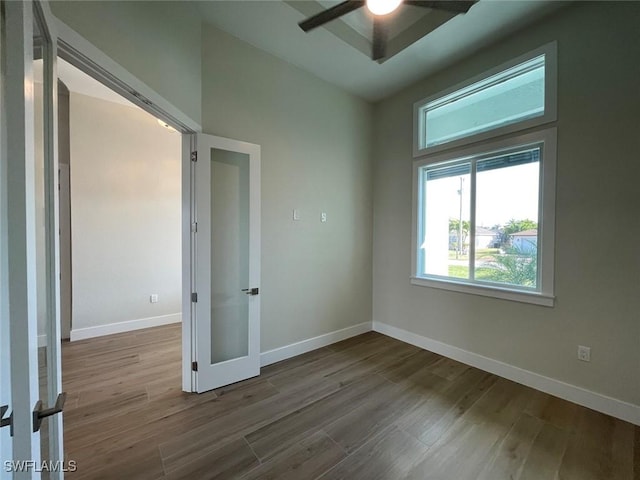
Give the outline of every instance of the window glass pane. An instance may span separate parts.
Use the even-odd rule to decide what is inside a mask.
[[[545,56],[543,55],[428,103],[422,110],[424,134],[424,144],[422,148],[437,145],[542,115],[544,114]]]
[[[211,340],[211,360],[212,364],[247,356],[249,349],[249,297],[241,290],[249,286],[249,154],[211,148]]]
[[[423,212],[418,256],[419,260],[418,270],[421,274],[445,276],[465,279],[469,279],[469,251],[468,247],[470,215],[470,162],[436,168],[425,168],[422,175],[423,187]]]
[[[475,280],[500,283],[537,289],[539,196],[540,157],[541,147],[529,148],[524,150],[478,160],[476,166],[476,193]]]

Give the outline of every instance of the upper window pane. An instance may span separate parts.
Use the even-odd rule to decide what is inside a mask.
[[[425,104],[419,111],[421,119],[421,149],[431,147],[540,116],[545,115],[545,54],[537,57]]]

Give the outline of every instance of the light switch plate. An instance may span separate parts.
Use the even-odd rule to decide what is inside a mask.
[[[584,346],[578,346],[578,359],[585,362],[590,362],[590,347]]]

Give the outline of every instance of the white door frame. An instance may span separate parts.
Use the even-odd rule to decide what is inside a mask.
[[[7,178],[8,255],[9,315],[11,347],[11,379],[12,403],[9,407],[13,414],[14,431],[12,456],[14,460],[40,460],[40,435],[24,435],[32,421],[32,410],[38,398],[38,380],[37,347],[37,340],[36,289],[35,197],[35,178],[33,94],[32,4],[25,2],[5,2],[5,14],[6,42],[4,46],[6,62],[4,99],[7,116],[6,128]],[[19,41],[20,45],[13,45],[11,41]],[[31,84],[29,92],[26,87],[27,82]]]
[[[192,135],[203,130],[200,124],[189,117],[79,34],[63,22],[54,17],[58,35],[58,55],[85,73],[96,79],[144,110],[167,123],[182,133],[182,293],[183,300],[182,325],[182,389],[187,392],[195,391],[195,378],[191,369],[192,362],[195,361],[195,352],[192,323],[190,298],[193,274],[191,264],[192,253],[190,241],[190,230],[192,210],[192,187],[190,154],[192,150]]]
[[[193,366],[196,361],[196,348],[195,309],[192,300],[192,294],[195,290],[195,250],[194,246],[195,234],[192,230],[192,225],[196,222],[195,211],[195,170],[192,159],[192,153],[196,151],[196,134],[184,133],[182,137],[182,161],[181,165],[182,179],[182,313],[182,390],[186,392],[196,392],[196,373]]]
[[[33,467],[13,473],[15,478],[40,478],[39,469],[41,457],[40,432],[34,432],[33,410],[41,395],[39,383],[37,309],[36,224],[36,183],[34,97],[35,93],[33,27],[36,20],[43,30],[41,35],[46,39],[42,49],[43,63],[43,130],[45,224],[47,256],[45,265],[47,309],[47,392],[45,401],[52,407],[61,391],[59,311],[58,192],[56,184],[57,166],[57,112],[56,103],[57,85],[56,62],[57,37],[52,15],[46,2],[5,2],[7,44],[5,45],[6,65],[4,95],[6,119],[6,161],[7,183],[7,269],[8,293],[11,352],[11,406],[13,425],[12,460],[32,462]],[[47,456],[52,461],[63,461],[62,428],[62,415],[54,415],[47,420],[50,451]],[[62,478],[62,472],[57,469],[51,472],[51,478]]]
[[[58,394],[62,392],[61,334],[60,313],[59,200],[58,177],[58,113],[57,58],[57,33],[48,3],[38,1],[39,9],[45,18],[43,20],[51,31],[47,33],[51,38],[51,49],[43,49],[43,63],[52,65],[52,71],[43,68],[43,82],[44,126],[49,127],[44,131],[43,144],[45,155],[49,152],[50,158],[45,157],[44,178],[46,247],[48,252],[46,269],[47,287],[47,329],[45,333],[47,340],[47,403],[50,408],[56,403]],[[63,460],[63,415],[59,414],[48,419],[49,428],[50,458],[54,460]],[[51,477],[62,478],[62,473],[57,470]]]

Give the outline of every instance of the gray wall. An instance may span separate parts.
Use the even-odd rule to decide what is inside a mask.
[[[72,281],[73,287],[72,330],[152,317],[177,314],[181,311],[181,197],[180,178],[181,136],[159,125],[155,118],[139,109],[73,93],[70,97],[71,219],[72,227]],[[154,293],[159,294],[159,303],[150,304],[149,296]]]
[[[261,350],[265,351],[352,325],[371,320],[372,191],[371,148],[372,109],[369,104],[326,83],[213,27],[203,27],[202,107],[204,132],[260,144],[262,148],[262,221]],[[300,209],[301,221],[291,221],[294,207]],[[324,225],[320,220],[321,211],[327,212],[328,220]]]
[[[200,123],[201,113],[201,72],[200,68],[201,42],[201,21],[188,3],[171,1],[131,1],[109,2],[98,1],[82,2],[53,1],[51,5],[52,12],[61,20],[194,120]]]
[[[570,7],[436,75],[432,76],[375,105],[374,243],[374,286],[373,319],[485,356],[640,406],[640,298],[638,294],[640,263],[639,249],[638,192],[640,137],[638,133],[640,59],[640,5],[635,2],[610,4],[586,2]],[[556,307],[548,308],[410,285],[413,103],[553,40],[558,40],[559,63],[558,140],[556,221]],[[577,345],[592,346],[592,363],[577,361]]]
[[[215,29],[202,25],[190,6],[179,2],[54,2],[52,9],[55,15],[195,120],[202,123],[204,132],[260,144],[262,148],[262,351],[268,350],[359,323],[371,320],[372,194],[371,138],[372,128],[372,106],[278,59]],[[300,210],[302,219],[294,224],[290,218],[293,207]],[[320,211],[327,211],[328,223],[320,224]]]
[[[638,270],[637,173],[639,90],[638,3],[579,3],[377,104],[373,116],[375,128],[371,136],[371,106],[285,63],[211,27],[202,27],[186,8],[172,4],[119,2],[108,7],[96,1],[53,4],[55,14],[190,116],[202,122],[205,132],[261,144],[263,149],[262,258],[262,350],[267,350],[370,319],[372,303],[374,319],[501,361],[640,405],[639,369]],[[552,40],[559,42],[558,175],[556,245],[556,307],[546,308],[425,288],[410,285],[411,177],[412,103]],[[575,357],[577,344],[592,346],[592,363],[579,363]],[[373,302],[371,286],[371,211],[374,215],[373,244]],[[300,208],[302,221],[291,222],[291,209]],[[329,220],[325,226],[318,221],[320,211],[327,211]]]

